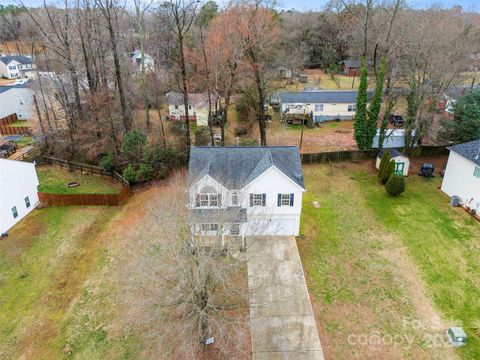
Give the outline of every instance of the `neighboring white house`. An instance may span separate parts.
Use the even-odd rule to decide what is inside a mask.
[[[305,187],[298,147],[290,146],[273,146],[271,147],[192,147],[190,152],[189,173],[189,195],[190,223],[195,233],[221,238],[222,244],[232,237],[240,237],[243,244],[247,235],[298,235],[302,205],[302,197]]]
[[[29,83],[22,84],[11,86],[0,86],[0,118],[16,113],[18,118],[24,120],[32,118],[35,112],[33,99],[34,91],[30,87]]]
[[[409,158],[405,156],[399,151],[395,149],[383,149],[378,152],[376,160],[376,168],[379,169],[380,163],[383,155],[387,150],[390,154],[390,158],[395,162],[395,173],[405,176],[408,176],[410,162]]]
[[[188,95],[189,121],[196,121],[198,126],[208,126],[208,95],[205,93],[193,93]],[[185,110],[183,97],[183,93],[173,92],[166,93],[166,98],[169,109],[169,120],[185,120]],[[212,95],[212,111],[214,110],[216,98]]]
[[[441,190],[450,196],[460,196],[460,203],[480,212],[480,140],[476,140],[470,142],[454,145],[448,148],[450,152],[441,188]]]
[[[13,79],[21,77],[29,77],[35,67],[30,57],[18,55],[11,55],[7,56],[0,56],[0,76],[9,79]]]
[[[357,91],[348,91],[340,90],[336,91],[330,90],[316,90],[318,91],[287,92],[279,94],[281,112],[283,116],[292,115],[312,114],[314,123],[330,120],[351,120],[355,117]],[[371,98],[371,92],[367,95]]]
[[[140,50],[136,50],[128,54],[129,60],[130,58],[137,71],[141,71],[141,62],[142,58]],[[144,53],[144,57],[145,69],[148,70],[154,70],[155,62],[153,58],[153,57],[146,53]]]
[[[405,147],[405,129],[387,129],[385,135],[382,148],[401,148]],[[377,130],[376,134],[373,140],[372,148],[379,148],[379,139],[380,129]],[[412,130],[412,136],[415,136],[415,130]]]
[[[0,86],[0,118],[16,113],[18,118],[24,120],[30,119],[34,114],[34,103],[33,99],[34,91],[30,88],[30,84],[25,83],[13,86]]]
[[[39,201],[37,192],[38,180],[35,165],[31,163],[4,159],[0,159],[0,233],[5,233],[37,206]]]
[[[284,79],[291,79],[293,75],[292,70],[284,66],[280,66],[278,67],[277,68],[277,73],[279,78]]]

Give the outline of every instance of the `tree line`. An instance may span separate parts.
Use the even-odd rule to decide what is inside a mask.
[[[35,85],[35,103],[40,126],[49,152],[66,157],[98,162],[107,155],[117,168],[126,169],[129,157],[122,153],[123,143],[133,130],[144,134],[146,144],[155,145],[158,153],[185,154],[195,139],[203,138],[201,128],[192,135],[188,120],[192,110],[188,108],[189,93],[207,93],[208,111],[208,130],[203,131],[205,141],[215,146],[214,127],[220,130],[220,145],[226,145],[226,128],[234,98],[240,94],[256,120],[261,145],[267,145],[267,123],[266,104],[278,85],[274,80],[276,68],[281,64],[296,73],[307,67],[319,67],[333,74],[339,71],[339,61],[349,58],[362,60],[355,129],[355,138],[360,149],[371,147],[371,139],[380,127],[381,144],[386,133],[389,115],[400,101],[408,102],[407,134],[414,134],[406,143],[413,144],[427,134],[433,120],[431,105],[443,90],[456,83],[461,73],[470,70],[475,55],[479,53],[479,15],[459,8],[445,9],[434,7],[423,10],[412,9],[401,0],[330,1],[321,12],[280,11],[273,2],[262,0],[238,0],[221,7],[213,1],[176,0],[160,2],[137,0],[129,7],[117,0],[66,0],[59,6],[44,5],[38,8],[20,7],[1,7],[0,26],[8,27],[5,37],[10,41],[26,44],[38,67],[39,75]],[[180,92],[182,99],[186,122],[171,137],[164,121],[165,94],[170,91]],[[136,49],[141,52],[140,64],[133,66],[128,54]],[[144,61],[146,52],[155,59],[155,68],[147,68]],[[373,94],[371,100],[367,92],[369,87]],[[135,164],[137,173],[141,164]]]

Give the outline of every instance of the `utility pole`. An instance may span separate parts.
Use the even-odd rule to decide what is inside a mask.
[[[299,148],[300,149],[302,148],[303,140],[304,126],[306,118],[306,112],[308,104],[306,104],[304,111],[304,113],[302,119],[301,130],[301,134]]]

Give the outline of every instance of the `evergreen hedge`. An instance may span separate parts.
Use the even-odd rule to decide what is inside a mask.
[[[381,160],[380,162],[377,176],[379,180],[380,181],[382,182],[384,170],[386,165],[390,162],[390,155],[389,151],[384,151],[383,156],[382,154]]]

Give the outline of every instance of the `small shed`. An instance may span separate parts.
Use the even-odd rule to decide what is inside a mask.
[[[340,62],[341,69],[344,73],[344,75],[350,77],[359,76],[361,61],[359,60],[350,59],[346,59],[346,60]]]
[[[403,155],[399,150],[390,148],[391,149],[383,149],[378,152],[376,160],[376,168],[379,169],[381,159],[385,151],[388,151],[390,154],[390,158],[395,161],[395,173],[405,176],[408,176],[410,162],[409,158]]]

